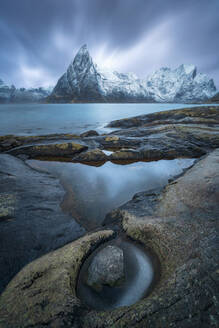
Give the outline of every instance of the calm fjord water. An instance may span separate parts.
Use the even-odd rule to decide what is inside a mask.
[[[103,128],[108,123],[113,120],[144,114],[166,110],[195,106],[196,105],[174,104],[15,104],[11,105],[5,104],[0,106],[0,135],[14,134],[15,135],[38,135],[58,133],[80,133],[90,129],[95,129],[100,132],[106,132],[111,130]]]

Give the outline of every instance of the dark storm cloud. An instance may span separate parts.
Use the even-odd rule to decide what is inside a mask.
[[[193,63],[198,66],[199,71],[206,73],[212,76],[219,85],[219,21],[218,17],[219,7],[219,0],[187,0],[181,1],[173,0],[39,0],[0,0],[0,75],[6,82],[13,83],[18,86],[25,86],[49,84],[54,84],[58,77],[63,73],[78,49],[82,44],[87,43],[94,60],[100,65],[104,65],[120,71],[132,71],[143,77],[161,66],[169,66],[174,67],[182,63]]]

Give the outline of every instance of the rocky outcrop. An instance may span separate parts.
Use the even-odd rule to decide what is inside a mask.
[[[215,124],[215,125],[219,124],[219,106],[201,106],[199,107],[185,108],[181,109],[161,111],[162,112],[156,112],[151,114],[141,115],[134,117],[117,120],[110,122],[106,127],[115,128],[130,128],[149,127],[157,125],[161,125],[174,124],[173,128],[177,124],[184,124],[189,126],[189,124]]]
[[[104,285],[107,285],[111,287],[120,285],[124,279],[124,267],[123,250],[116,246],[112,246],[108,245],[97,253],[91,262],[88,268],[88,274],[86,284],[98,292],[101,291]]]
[[[83,235],[85,231],[71,216],[63,213],[59,205],[61,203],[65,193],[58,180],[47,174],[38,172],[30,168],[20,160],[10,155],[4,154],[0,154],[0,250],[0,293],[4,289],[7,284],[13,277],[24,265],[50,251],[62,246],[71,241]]]
[[[74,157],[74,162],[86,163],[93,164],[91,163],[98,164],[104,163],[106,162],[108,157],[104,154],[104,152],[99,149],[95,149],[85,152],[82,153]]]
[[[88,130],[90,131],[86,131],[80,134],[80,137],[84,138],[87,137],[98,136],[99,135],[97,131],[93,130]]]
[[[65,157],[72,158],[74,155],[79,153],[87,149],[88,149],[88,147],[84,145],[78,144],[74,142],[67,142],[63,143],[55,143],[41,144],[31,145],[23,147],[20,147],[13,149],[10,153],[14,155],[23,154],[27,155],[32,158],[39,158],[54,157],[52,158],[61,157]]]
[[[67,70],[58,81],[52,93],[48,98],[48,102],[181,102],[196,102],[204,101],[212,97],[216,92],[216,88],[213,80],[209,78],[204,74],[197,74],[197,68],[193,65],[182,65],[175,69],[166,68],[162,68],[145,79],[140,79],[135,75],[131,73],[125,74],[103,70],[96,65],[90,55],[86,45],[83,45],[76,55],[73,61],[69,66]]]
[[[69,134],[65,134],[45,136],[28,136],[24,137],[14,136],[0,136],[0,151],[7,152],[14,155],[24,155],[30,158],[55,159],[85,163],[95,165],[101,165],[108,161],[124,164],[137,161],[150,161],[164,159],[172,159],[181,157],[194,158],[198,158],[213,149],[219,147],[219,106],[207,106],[205,107],[197,107],[182,109],[165,111],[111,122],[108,127],[121,128],[107,135],[90,136],[84,137]],[[104,153],[105,150],[110,151],[109,155]]]
[[[193,328],[217,327],[219,322],[217,313],[218,301],[217,288],[218,284],[217,221],[219,216],[218,199],[219,182],[218,178],[219,156],[219,150],[217,149],[198,162],[183,175],[179,177],[162,190],[138,194],[129,202],[107,216],[113,228],[117,226],[117,234],[122,231],[133,240],[139,241],[158,256],[161,267],[160,278],[153,290],[146,298],[129,307],[123,307],[110,311],[96,311],[85,307],[77,297],[75,290],[78,272],[83,260],[100,242],[113,237],[113,230],[101,231],[86,236],[70,244],[35,261],[27,266],[11,281],[0,299],[0,324],[4,327],[41,327],[46,325],[52,327],[81,327],[85,328],[100,327],[154,327]]]
[[[38,327],[46,325],[50,327],[72,327],[77,326],[80,319],[80,302],[76,295],[76,287],[77,279],[81,264],[85,257],[102,242],[112,237],[113,231],[107,230],[87,235],[67,245],[51,254],[47,254],[32,264],[26,266],[23,270],[15,285],[11,281],[11,287],[3,293],[0,303],[0,327]],[[15,288],[15,293],[12,300],[10,293]],[[11,302],[13,302],[13,316],[11,316]],[[26,312],[24,320],[23,313],[23,309]]]
[[[62,141],[70,140],[78,138],[78,136],[74,134],[52,134],[48,135],[30,136],[22,136],[8,135],[0,136],[0,151],[7,151],[16,147],[33,144],[38,144],[41,142],[49,142],[57,140],[57,141],[64,140]]]

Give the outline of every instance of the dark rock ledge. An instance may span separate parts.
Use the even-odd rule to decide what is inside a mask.
[[[219,197],[219,148],[196,163],[193,167],[162,190],[137,194],[130,202],[108,215],[106,224],[113,228],[117,226],[131,238],[142,243],[146,247],[156,253],[159,258],[161,266],[161,275],[159,281],[150,295],[146,298],[129,307],[123,307],[112,311],[100,312],[84,307],[76,295],[77,276],[83,260],[92,249],[102,242],[113,236],[113,230],[104,230],[90,234],[36,260],[25,267],[9,284],[0,299],[0,327],[73,327],[77,328],[108,327],[172,327],[177,328],[206,327],[218,327],[219,321],[217,312],[218,304],[218,259],[217,221],[219,217],[218,201]]]
[[[59,205],[64,197],[65,192],[57,179],[47,174],[36,171],[32,169],[19,159],[7,154],[0,154],[0,293],[14,276],[23,266],[46,253],[62,246],[78,238],[86,232],[70,215],[64,214]]]

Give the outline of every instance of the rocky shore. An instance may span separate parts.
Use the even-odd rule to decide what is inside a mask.
[[[150,161],[164,159],[172,159],[181,157],[194,158],[198,158],[213,149],[219,147],[219,136],[218,132],[219,122],[219,106],[208,106],[204,107],[197,107],[160,112],[111,122],[108,126],[115,130],[108,134],[99,135],[94,131],[89,131],[85,134],[77,135],[68,134],[56,135],[24,137],[20,136],[4,136],[0,137],[0,150],[12,155],[35,159],[39,159],[62,160],[75,162],[100,164],[108,161],[123,163],[139,161]],[[111,151],[112,153],[108,155],[102,151]]]
[[[20,268],[29,263],[9,283],[0,298],[0,327],[90,327],[173,327],[177,328],[204,327],[217,327],[219,323],[217,311],[218,305],[218,255],[217,222],[219,215],[218,201],[219,197],[219,107],[208,106],[156,113],[113,122],[109,125],[116,130],[106,135],[98,135],[91,133],[79,136],[71,135],[59,135],[36,137],[3,136],[0,140],[0,148],[3,153],[0,157],[0,177],[1,181],[0,216],[1,234],[0,239],[4,270],[1,276],[2,289]],[[162,189],[138,193],[127,203],[109,213],[106,217],[103,226],[96,231],[87,233],[72,219],[61,212],[59,205],[63,192],[57,180],[46,174],[32,170],[23,161],[13,156],[25,158],[34,158],[62,160],[100,165],[108,160],[124,164],[137,161],[150,161],[183,157],[198,158],[194,165]],[[124,234],[132,241],[141,244],[147,251],[156,256],[159,262],[159,278],[148,296],[131,306],[118,308],[111,311],[98,311],[85,306],[76,294],[79,271],[86,258],[103,243]],[[46,248],[37,241],[50,238],[50,249]],[[43,238],[44,231],[50,231]],[[14,272],[9,273],[14,266]],[[38,257],[35,261],[28,263]]]
[[[8,154],[0,154],[0,247],[0,293],[14,275],[25,265],[31,261],[48,252],[62,246],[84,234],[85,230],[70,216],[62,212],[59,205],[62,200],[64,195],[64,191],[60,185],[58,180],[53,177],[46,174],[35,171],[28,167],[23,161]]]

